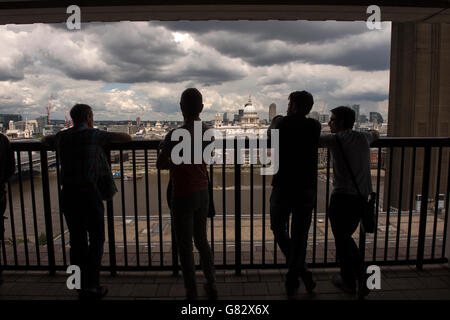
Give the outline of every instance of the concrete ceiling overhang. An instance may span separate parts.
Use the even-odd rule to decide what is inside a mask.
[[[407,22],[450,23],[450,0],[410,1],[350,1],[337,1],[323,0],[319,1],[293,0],[270,1],[266,0],[227,1],[219,0],[165,0],[123,1],[115,0],[103,1],[99,0],[89,1],[49,1],[31,0],[27,1],[9,0],[0,0],[0,24],[58,23],[65,22],[70,15],[65,12],[68,6],[75,4],[81,8],[81,22],[101,21],[105,22],[116,21],[179,20],[315,20],[324,21],[328,20],[345,21],[365,21],[369,15],[365,12],[368,6],[375,4],[381,7],[381,17],[382,21]]]

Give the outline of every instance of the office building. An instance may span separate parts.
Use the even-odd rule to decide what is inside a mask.
[[[277,104],[273,103],[271,105],[270,103],[269,110],[269,121],[273,121],[272,120],[276,115],[276,105]]]

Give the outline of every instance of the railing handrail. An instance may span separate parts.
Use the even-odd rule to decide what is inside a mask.
[[[371,147],[450,147],[450,137],[381,137],[371,144]],[[107,146],[110,150],[157,149],[161,140],[138,140],[125,143],[115,143]],[[55,149],[44,145],[40,140],[34,140],[26,141],[20,140],[22,141],[11,141],[12,146],[14,151],[41,151],[45,150],[50,151],[54,151]],[[249,148],[249,139],[247,138],[245,142],[245,148]]]

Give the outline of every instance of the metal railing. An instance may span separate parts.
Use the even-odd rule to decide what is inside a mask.
[[[412,264],[420,268],[426,263],[445,263],[445,245],[447,238],[450,169],[449,152],[450,138],[380,138],[371,147],[373,160],[373,188],[378,193],[376,211],[377,227],[374,234],[365,234],[360,230],[355,233],[367,263],[381,265]],[[179,269],[169,210],[165,202],[168,173],[156,169],[154,161],[160,141],[135,141],[128,143],[108,146],[109,161],[114,152],[112,167],[120,178],[117,184],[119,191],[113,200],[107,201],[105,214],[107,232],[103,268],[114,274],[122,270],[172,270],[176,273]],[[51,273],[66,269],[69,264],[69,242],[68,231],[61,209],[60,163],[57,156],[55,168],[49,168],[47,154],[52,150],[37,142],[12,142],[18,165],[16,178],[8,183],[8,206],[5,223],[5,240],[1,243],[3,268],[13,270],[47,270]],[[234,269],[238,275],[243,268],[277,268],[285,266],[285,260],[275,243],[270,229],[269,202],[271,177],[254,172],[262,165],[254,164],[237,164],[238,151],[236,139],[234,145],[234,164],[227,163],[227,158],[221,165],[209,165],[210,180],[213,185],[216,216],[209,220],[208,233],[217,269]],[[328,219],[328,206],[331,187],[332,167],[330,149],[320,149],[324,162],[319,167],[319,187],[309,236],[307,260],[311,267],[337,267],[334,241]],[[32,152],[40,154],[40,173],[30,168],[23,168],[21,159],[25,157],[29,166],[37,166]],[[420,208],[414,206],[418,192],[423,200],[433,198],[432,203],[420,200]],[[223,155],[227,152],[224,142]],[[250,148],[248,139],[245,147]]]

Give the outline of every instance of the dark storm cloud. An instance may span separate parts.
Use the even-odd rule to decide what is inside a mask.
[[[198,22],[179,21],[175,22],[165,22],[151,23],[163,26],[175,31],[186,32],[191,32],[200,35],[220,31],[224,31],[237,34],[251,36],[252,40],[260,41],[269,40],[280,40],[295,43],[321,42],[341,37],[344,35],[353,35],[360,34],[367,31],[365,23],[345,22],[299,21],[208,21]]]
[[[13,101],[6,101],[0,97],[0,113],[5,113],[14,114],[21,113],[19,114],[27,113],[31,113],[37,110],[35,105],[23,105],[20,100],[19,102],[17,99]]]
[[[68,76],[77,80],[87,80],[124,83],[138,83],[155,81],[173,83],[189,80],[197,81],[204,85],[214,85],[243,78],[247,75],[219,61],[208,62],[206,53],[185,51],[173,40],[172,32],[160,26],[148,24],[117,23],[109,24],[87,24],[82,33],[74,33],[75,43],[80,49],[80,57],[84,50],[89,56],[91,47],[95,47],[96,59],[95,63],[85,64],[83,58],[70,60],[64,55],[56,55],[48,52],[44,55],[47,63],[50,67],[61,71]],[[52,28],[60,29],[59,25]]]
[[[22,80],[24,79],[24,75],[22,71],[23,70],[13,70],[0,67],[0,81],[17,81]]]
[[[210,66],[207,65],[203,66],[190,66],[183,70],[181,70],[179,74],[175,74],[171,76],[168,80],[174,78],[179,80],[177,81],[190,81],[198,84],[202,86],[218,85],[227,82],[242,79],[245,75],[241,72],[237,70],[229,69],[225,68],[225,66]]]
[[[174,115],[178,113],[181,117],[181,112],[179,102],[179,97],[180,93],[177,92],[175,96],[173,97],[161,99],[150,99],[152,106],[152,111],[155,112],[162,113],[170,115]],[[207,115],[206,119],[210,118],[209,116],[217,113],[217,110],[213,109],[203,109],[201,117],[205,117]],[[186,86],[189,87],[191,86]]]
[[[145,68],[170,64],[175,59],[182,57],[186,54],[177,46],[170,33],[160,28],[135,28],[130,24],[116,24],[112,25],[100,26],[102,32],[101,37],[99,37],[102,54],[103,57],[108,64],[125,63],[141,66]]]
[[[25,68],[32,65],[33,61],[31,57],[25,54],[21,54],[21,55],[14,57],[12,62],[10,61],[6,62],[5,60],[0,66],[0,81],[18,81],[24,79],[24,74]]]
[[[339,98],[340,100],[359,101],[363,101],[380,102],[385,100],[388,99],[388,93],[384,92],[372,91],[374,92],[363,92],[355,93],[343,94],[339,94]]]
[[[358,44],[353,44],[349,48],[348,41],[336,42],[332,44],[322,46],[320,45],[314,46],[302,45],[296,46],[280,41],[244,41],[241,35],[231,33],[221,32],[220,36],[211,33],[201,37],[200,40],[227,56],[235,58],[239,58],[254,66],[265,66],[280,65],[292,62],[300,62],[312,64],[330,64],[350,67],[351,69],[372,71],[373,70],[384,70],[389,69],[390,52],[389,51],[390,46],[389,39],[380,43],[375,43],[374,45]]]
[[[388,40],[378,45],[371,47],[360,47],[340,55],[332,56],[328,58],[316,58],[312,55],[304,58],[312,63],[321,63],[347,66],[354,70],[372,71],[387,70],[390,68],[390,42]]]
[[[386,38],[381,42],[376,39],[359,44],[364,34],[369,32],[364,22],[313,22],[309,21],[287,22],[276,21],[254,22],[245,21],[217,22],[207,21],[209,22],[177,22],[159,23],[168,28],[181,32],[192,32],[198,41],[214,48],[222,54],[234,58],[239,58],[254,66],[263,66],[280,65],[295,61],[313,64],[332,64],[345,66],[358,70],[385,70],[389,68],[389,55],[390,39]],[[353,37],[355,43],[349,43],[349,37]],[[311,45],[316,49],[310,49]]]
[[[199,68],[191,66],[184,67],[180,67],[180,70],[172,70],[168,72],[166,71],[154,69],[153,70],[143,69],[138,66],[133,66],[131,65],[126,68],[121,68],[116,72],[110,72],[105,78],[105,75],[101,76],[98,80],[104,80],[109,82],[132,83],[142,83],[154,81],[166,83],[177,83],[187,81],[191,81],[200,84],[204,86],[209,85],[218,85],[230,81],[242,79],[245,75],[240,72],[230,69],[222,68],[221,66],[217,66],[214,68]]]
[[[181,113],[180,108],[179,101],[179,97],[178,96],[174,97],[162,99],[150,99],[152,106],[152,111],[161,113],[172,114],[179,112]]]

